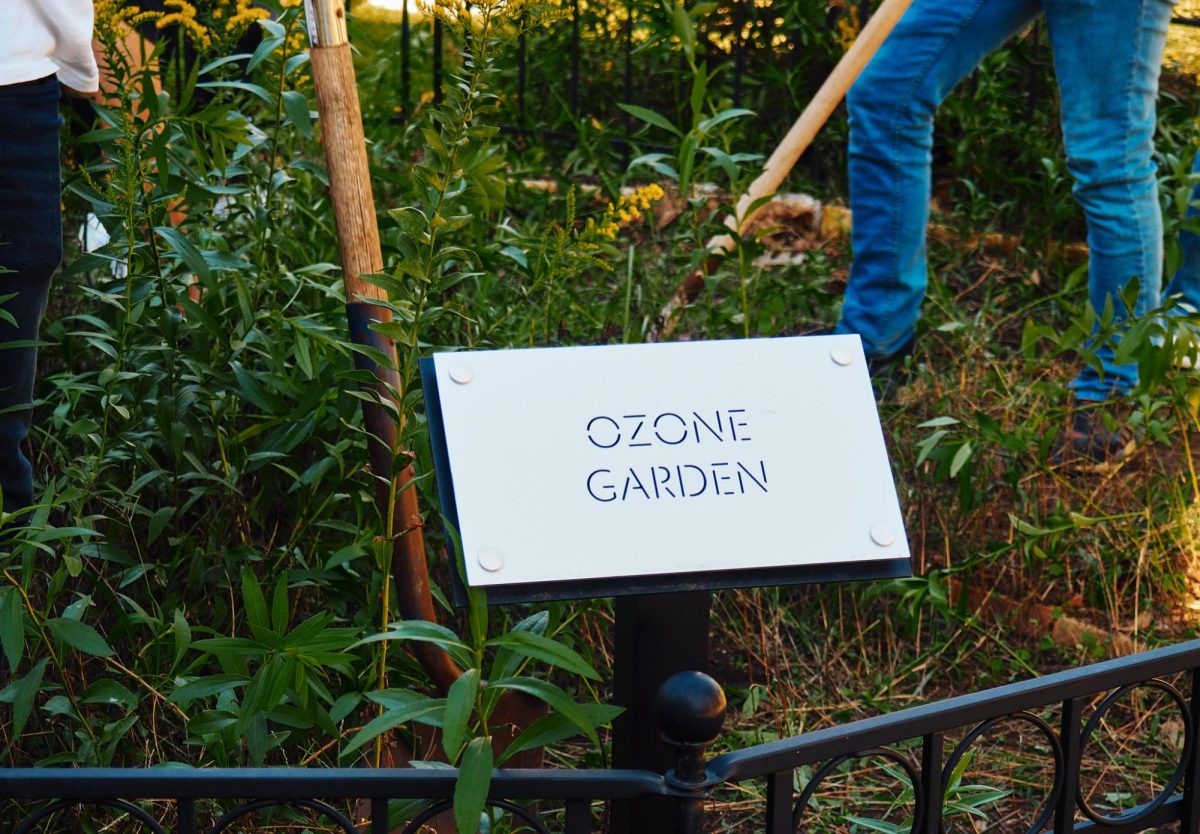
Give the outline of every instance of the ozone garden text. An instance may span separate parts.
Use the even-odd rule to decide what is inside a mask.
[[[617,468],[598,467],[585,477],[588,496],[600,503],[624,502],[631,499],[648,501],[744,495],[749,491],[768,492],[766,462],[760,459],[749,464],[739,460],[713,461],[702,463],[657,463]],[[745,408],[728,408],[702,414],[698,411],[626,414],[618,416],[596,415],[586,425],[587,442],[601,450],[701,444],[750,443],[749,419]]]

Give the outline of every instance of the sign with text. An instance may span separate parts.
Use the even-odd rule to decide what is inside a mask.
[[[537,599],[909,575],[909,551],[863,353],[857,335],[444,353],[422,363],[443,508],[460,533],[468,585],[487,587],[492,600]]]

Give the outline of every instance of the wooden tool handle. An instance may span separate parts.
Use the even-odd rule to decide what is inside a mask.
[[[369,449],[374,475],[393,482],[379,489],[380,514],[394,519],[392,564],[398,606],[404,618],[438,622],[429,582],[421,515],[412,465],[401,465],[396,459],[399,442],[399,426],[392,409],[381,404],[390,399],[399,412],[403,385],[396,371],[396,343],[371,328],[371,323],[392,321],[391,311],[377,302],[387,300],[386,290],[362,280],[362,275],[383,271],[383,261],[352,55],[345,31],[345,12],[342,0],[309,3],[308,18],[313,43],[310,56],[342,263],[351,335],[355,343],[369,345],[392,359],[381,366],[366,356],[356,356],[356,365],[375,374],[378,403],[363,400],[364,425],[370,437]],[[413,651],[434,684],[444,694],[462,672],[446,651],[432,644],[416,644]]]
[[[329,46],[314,46],[311,50],[311,63],[330,184],[331,199],[335,214],[348,302],[386,299],[385,290],[361,280],[360,275],[381,272],[383,264],[363,129],[350,45],[344,44]]]
[[[773,194],[835,110],[850,88],[914,0],[884,0],[764,165],[763,171],[752,183],[738,202],[734,216],[726,217],[726,224],[731,230],[744,231],[758,210],[750,211],[750,206],[762,198]],[[730,235],[722,235],[710,241],[707,247],[714,252],[728,251],[734,245]]]

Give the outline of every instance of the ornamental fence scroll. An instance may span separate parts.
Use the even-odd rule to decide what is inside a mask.
[[[749,783],[765,788],[765,810],[753,827],[768,834],[814,830],[812,799],[829,775],[847,761],[879,758],[893,763],[888,772],[905,780],[913,809],[910,834],[938,834],[946,829],[943,804],[947,783],[968,751],[999,727],[1014,722],[1030,725],[1043,740],[1052,766],[1043,802],[1015,830],[1130,834],[1179,822],[1180,834],[1200,834],[1200,773],[1196,728],[1200,719],[1200,640],[884,715],[704,759],[704,750],[718,732],[711,705],[722,700],[715,682],[690,672],[684,685],[668,680],[659,699],[661,726],[680,754],[678,767],[668,775],[634,770],[496,771],[489,807],[513,821],[512,829],[577,834],[593,831],[604,814],[596,803],[659,797],[676,805],[677,834],[694,834],[714,826],[723,809],[711,799],[722,788]],[[72,813],[125,815],[123,831],[184,834],[244,831],[254,815],[284,807],[319,818],[322,831],[416,834],[423,824],[450,807],[456,776],[455,770],[402,770],[271,768],[249,769],[0,769],[0,827],[15,834],[80,830],[67,817]],[[1169,772],[1147,801],[1114,814],[1101,814],[1082,789],[1081,763],[1101,724],[1122,699],[1143,688],[1158,694],[1168,706],[1163,717],[1181,728]],[[793,779],[802,768],[813,774],[797,792]],[[1057,728],[1039,714],[1049,708],[1058,710]],[[949,751],[950,732],[965,733]],[[1185,678],[1186,695],[1169,677]],[[221,803],[250,796],[257,798],[228,806]],[[847,819],[826,820],[834,831]],[[417,808],[402,800],[424,800]],[[28,803],[48,800],[34,809]]]

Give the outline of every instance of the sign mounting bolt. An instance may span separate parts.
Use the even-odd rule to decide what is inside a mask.
[[[479,551],[477,558],[479,565],[485,570],[493,573],[501,570],[504,566],[505,562],[503,554],[497,549],[493,548],[486,548]]]
[[[451,366],[449,370],[449,376],[452,381],[458,384],[463,385],[469,384],[474,378],[474,374],[472,368],[468,365],[459,363]]]
[[[854,355],[850,350],[839,347],[833,349],[830,355],[833,362],[837,365],[843,367],[851,365],[854,360]]]
[[[889,547],[895,543],[895,534],[891,527],[887,525],[880,524],[872,527],[870,531],[870,537],[875,544],[881,547]]]

